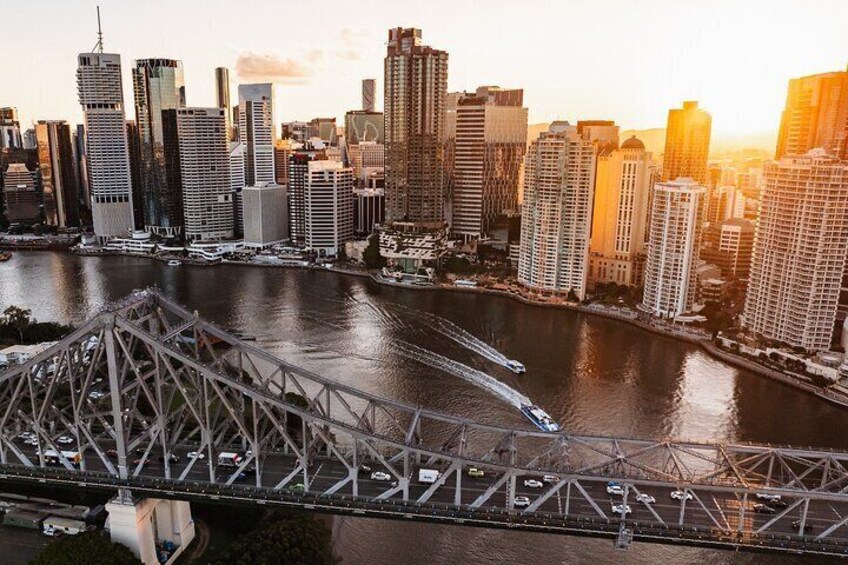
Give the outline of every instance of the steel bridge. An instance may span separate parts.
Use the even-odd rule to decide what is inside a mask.
[[[143,290],[103,309],[73,333],[28,362],[0,373],[0,478],[3,482],[20,480],[118,490],[158,497],[285,505],[339,513],[612,538],[623,548],[632,540],[723,548],[848,555],[848,454],[834,451],[745,444],[718,444],[572,435],[486,425],[367,394],[272,356],[152,290]],[[440,472],[432,484],[418,480],[421,468]],[[621,492],[608,494],[608,481],[618,481]],[[767,494],[781,500],[766,504]]]

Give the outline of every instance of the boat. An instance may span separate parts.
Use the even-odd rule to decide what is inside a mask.
[[[506,363],[506,367],[512,371],[517,374],[523,374],[527,371],[524,365],[516,360],[508,360]]]
[[[546,412],[537,406],[533,405],[522,405],[520,409],[523,414],[540,429],[547,432],[558,432],[561,428]]]
[[[10,260],[12,257],[12,253],[10,252],[0,252],[0,262],[4,262]]]
[[[169,260],[167,264],[169,266],[180,266],[181,264],[182,263],[178,260],[174,259],[170,260]]]

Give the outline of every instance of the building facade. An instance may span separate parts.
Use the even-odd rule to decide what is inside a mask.
[[[240,141],[245,147],[245,179],[247,185],[255,185],[259,183],[274,184],[276,179],[274,163],[274,145],[275,135],[273,123],[273,85],[269,83],[262,84],[246,84],[238,86],[239,106],[239,129]]]
[[[833,335],[840,290],[848,249],[848,164],[830,156],[820,149],[815,149],[800,157],[787,157],[764,165],[762,197],[744,313],[744,326],[756,335],[815,351],[829,349]]]
[[[660,182],[654,185],[652,206],[649,218],[649,236],[644,278],[643,301],[639,308],[654,316],[672,319],[692,310],[697,294],[697,262],[701,236],[706,188],[690,178],[680,178],[673,181]]]
[[[182,235],[183,221],[182,196],[178,188],[169,184],[166,168],[166,159],[163,135],[163,111],[186,107],[182,62],[170,59],[144,59],[136,61],[133,71],[133,80],[138,138],[139,169],[138,173],[140,185],[138,189],[141,196],[145,230],[164,237],[178,237]]]
[[[641,286],[644,266],[646,231],[649,198],[653,177],[651,155],[640,140],[632,136],[622,144],[620,148],[602,152],[598,157],[595,187],[595,199],[590,250],[590,280],[597,283],[613,282],[620,285]]]
[[[215,69],[216,89],[216,106],[225,110],[226,128],[228,141],[233,140],[234,131],[233,130],[231,94],[230,89],[230,84],[229,69],[225,67],[219,67]]]
[[[39,223],[41,219],[41,198],[36,186],[36,173],[27,168],[26,163],[10,163],[2,175],[2,182],[4,209],[9,224],[18,224],[29,225]]]
[[[362,109],[366,112],[375,112],[376,92],[376,79],[362,79]]]
[[[776,153],[776,158],[780,159],[785,156],[800,156],[815,148],[823,148],[828,154],[848,160],[848,78],[848,70],[807,76],[790,80],[786,100],[785,108],[782,114]]]
[[[345,140],[348,145],[357,144],[363,142],[373,142],[379,144],[384,144],[384,117],[382,112],[378,112],[361,110],[348,111],[345,116]]]
[[[88,187],[94,233],[100,238],[124,237],[135,228],[133,190],[141,190],[140,186],[133,186],[125,115],[120,56],[116,54],[94,53],[83,53],[78,56],[77,77],[79,100],[83,110],[85,139],[85,164],[87,171]]]
[[[304,190],[305,234],[305,246],[327,256],[336,256],[344,247],[344,243],[353,238],[353,191],[354,185],[352,169],[335,160],[312,160],[307,163],[307,174]]]
[[[518,273],[519,282],[528,287],[546,292],[571,293],[579,300],[585,299],[596,162],[596,143],[578,136],[576,127],[564,122],[554,122],[548,132],[544,132],[531,144],[526,159],[524,200],[522,208],[521,234]]]
[[[23,142],[17,108],[13,107],[4,107],[0,109],[0,149],[7,148],[23,148]]]
[[[384,60],[384,105],[386,160],[385,170],[387,219],[391,221],[406,221],[429,227],[440,227],[445,221],[444,157],[445,100],[447,91],[448,53],[423,45],[420,30],[411,28],[397,28],[389,30],[386,56]]]
[[[524,156],[526,149],[528,111],[523,106],[523,90],[502,90],[497,87],[480,87],[474,94],[462,97],[457,104],[453,162],[451,197],[451,233],[467,240],[484,238],[498,217],[509,211],[517,211]]]
[[[244,242],[246,247],[261,248],[288,240],[288,220],[286,188],[279,185],[261,183],[257,185],[245,187],[240,193],[243,201],[244,221]]]
[[[163,123],[166,157],[170,174],[174,177],[172,184],[179,187],[182,198],[184,234],[186,240],[191,241],[199,240],[203,241],[229,239],[234,236],[233,200],[231,191],[230,154],[226,126],[226,110],[221,108],[181,108],[163,111]]]
[[[709,226],[704,230],[703,245],[700,252],[701,259],[720,268],[722,277],[729,280],[739,280],[744,282],[748,280],[753,249],[755,226],[753,222],[740,218],[731,218]]]
[[[44,221],[48,225],[63,229],[80,227],[79,196],[76,166],[69,125],[64,121],[39,121],[36,126],[36,132]]]
[[[699,108],[697,101],[684,101],[682,109],[673,109],[669,110],[666,132],[665,147],[663,161],[662,179],[666,181],[673,180],[681,177],[693,179],[700,184],[707,185],[708,181],[707,167],[711,132],[711,118],[710,114]]]
[[[367,236],[372,233],[375,227],[383,223],[385,216],[385,197],[383,188],[363,188],[354,190],[354,234],[361,237]]]

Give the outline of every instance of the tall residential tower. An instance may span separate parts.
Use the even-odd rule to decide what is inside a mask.
[[[708,180],[707,166],[711,132],[711,115],[705,111],[698,108],[697,101],[684,101],[682,109],[670,109],[668,115],[662,176],[663,181],[673,180],[681,177],[694,179],[699,184],[706,185]]]

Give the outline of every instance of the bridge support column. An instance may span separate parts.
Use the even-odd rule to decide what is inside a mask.
[[[166,564],[174,563],[178,557],[195,537],[195,526],[192,516],[189,502],[183,501],[147,498],[143,499],[130,499],[126,497],[118,496],[106,505],[109,527],[112,541],[126,546],[146,565],[159,565],[158,552],[166,545],[173,544],[174,548]]]

